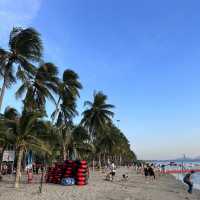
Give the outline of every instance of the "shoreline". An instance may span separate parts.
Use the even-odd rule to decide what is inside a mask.
[[[182,174],[178,175],[180,174],[172,174],[172,176],[182,184],[185,185],[183,181],[182,182],[184,175]],[[194,184],[193,188],[200,191],[200,184],[194,182]]]
[[[152,181],[146,181],[142,175],[138,174],[131,168],[119,168],[117,172],[116,176],[113,182],[105,181],[105,174],[98,172],[91,172],[91,176],[89,180],[89,184],[85,186],[65,186],[50,184],[44,184],[43,189],[43,193],[41,194],[38,193],[39,184],[22,184],[18,190],[13,189],[12,177],[4,177],[4,180],[0,184],[0,200],[34,200],[38,199],[43,200],[58,200],[62,199],[69,200],[102,200],[106,199],[111,200],[173,200],[181,200],[185,199],[196,200],[200,200],[200,191],[194,189],[194,193],[191,195],[187,193],[186,189],[187,187],[179,181],[172,175],[167,175],[159,177],[158,180]],[[127,173],[129,177],[127,181],[122,180],[122,173]]]

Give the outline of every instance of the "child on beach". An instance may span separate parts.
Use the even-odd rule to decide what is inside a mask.
[[[183,179],[184,183],[188,185],[189,189],[188,187],[188,193],[192,194],[193,186],[192,179],[191,181],[192,177],[192,174],[194,174],[194,171],[189,172],[191,173],[186,174],[184,178]]]

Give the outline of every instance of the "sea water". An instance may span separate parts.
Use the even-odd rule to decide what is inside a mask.
[[[165,169],[166,170],[173,170],[190,169],[200,169],[200,162],[196,162],[180,161],[175,161],[175,163],[179,166],[170,166],[169,164],[169,160],[168,162],[164,161],[166,162],[157,162],[157,164],[164,164],[166,166]],[[192,181],[194,185],[194,188],[200,190],[200,172],[195,172],[197,173],[192,174]],[[183,179],[185,175],[186,174],[171,174],[178,180],[180,180],[183,184]]]
[[[192,176],[192,181],[194,185],[194,188],[200,190],[200,174],[198,171],[196,174],[195,172]],[[181,181],[182,182],[183,182],[184,174],[172,174],[176,179]]]

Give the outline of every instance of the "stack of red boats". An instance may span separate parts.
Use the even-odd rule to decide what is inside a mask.
[[[49,167],[47,175],[47,180],[45,180],[49,183],[59,184],[61,181],[63,174],[63,167],[65,167],[61,164],[56,163],[55,166],[56,167]]]
[[[55,166],[56,167],[50,167],[48,170],[47,177],[46,181],[49,183],[60,184],[62,179],[65,178],[74,178],[77,185],[86,185],[88,182],[89,174],[89,170],[87,165],[87,161],[84,160],[80,161],[79,161],[68,160],[61,164],[56,163]]]
[[[76,164],[77,162],[77,167],[75,177],[75,181],[77,185],[86,185],[88,183],[89,171],[87,164],[87,162],[83,160],[84,161],[77,161]]]
[[[72,160],[66,160],[64,164],[62,165],[64,166],[63,169],[63,174],[62,178],[73,178],[75,174],[77,166],[76,162]]]

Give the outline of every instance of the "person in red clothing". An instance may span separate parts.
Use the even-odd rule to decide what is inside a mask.
[[[31,183],[33,179],[33,174],[31,169],[30,169],[27,171],[28,175],[27,173],[28,177],[28,183]]]

